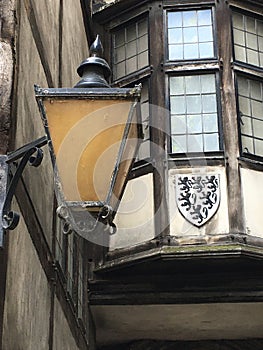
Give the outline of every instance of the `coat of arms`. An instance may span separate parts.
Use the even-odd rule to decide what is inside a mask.
[[[198,175],[188,174],[177,174],[174,181],[176,188],[176,200],[179,211],[189,222],[198,227],[204,225],[207,221],[211,219],[216,212],[219,206],[220,200],[219,175],[211,174]]]

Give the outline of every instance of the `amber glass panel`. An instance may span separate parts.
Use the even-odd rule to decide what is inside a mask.
[[[75,101],[71,100],[51,100],[49,99],[45,101],[45,106],[49,128],[56,157],[59,175],[61,180],[63,193],[66,201],[105,201],[108,191],[111,178],[120,144],[131,105],[131,101],[122,102],[114,100],[79,100]]]

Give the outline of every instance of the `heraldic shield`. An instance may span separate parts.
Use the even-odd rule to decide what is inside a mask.
[[[174,179],[176,194],[176,200],[179,211],[184,217],[188,221],[195,226],[200,227],[203,225],[214,216],[218,209],[220,201],[219,174],[195,174],[197,175],[189,174],[177,174]]]

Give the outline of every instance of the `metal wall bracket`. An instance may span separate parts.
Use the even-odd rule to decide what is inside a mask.
[[[40,148],[47,144],[47,137],[45,136],[25,145],[17,150],[7,155],[1,155],[0,158],[0,218],[1,221],[0,226],[0,247],[4,246],[3,245],[3,237],[5,230],[13,230],[18,224],[20,215],[15,212],[10,210],[13,197],[19,180],[27,163],[37,168],[40,165],[43,158],[43,152]],[[10,169],[11,164],[15,165],[15,169],[13,173]],[[9,176],[10,176],[10,180],[8,185]],[[18,159],[20,161],[17,163]]]
[[[8,166],[6,162],[7,158],[7,156],[5,155],[0,155],[0,215],[1,213],[0,220],[0,247],[4,246],[3,245],[4,235],[4,230],[2,222],[2,217],[3,209],[7,191],[8,168]]]

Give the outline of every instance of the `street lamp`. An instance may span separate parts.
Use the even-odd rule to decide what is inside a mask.
[[[66,222],[65,227],[76,229],[80,222],[83,230],[93,230],[97,222],[102,222],[108,224],[114,229],[113,219],[124,191],[133,162],[142,137],[139,102],[140,98],[140,85],[133,88],[111,88],[106,80],[110,75],[110,69],[106,61],[100,57],[102,53],[102,46],[98,35],[90,49],[90,57],[83,61],[78,69],[81,80],[74,88],[63,88],[59,89],[35,87],[35,94],[47,136],[39,140],[41,148],[47,142],[49,147],[55,176],[55,185],[58,204],[58,213]],[[3,229],[12,229],[18,224],[18,217],[7,208],[11,203],[8,198],[8,206],[4,205],[3,212]],[[92,220],[83,221],[87,215]],[[29,144],[26,150],[31,149]],[[9,161],[13,158],[9,156]],[[34,145],[36,148],[37,140]]]

